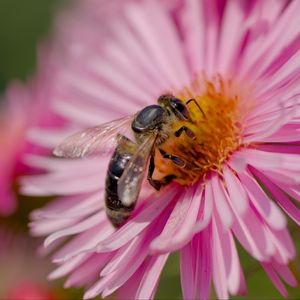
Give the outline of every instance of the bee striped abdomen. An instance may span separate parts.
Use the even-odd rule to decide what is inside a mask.
[[[133,209],[134,209],[134,205],[128,206],[123,205],[118,195],[118,182],[124,171],[132,156],[130,149],[126,149],[126,143],[120,143],[113,154],[109,164],[106,179],[105,189],[105,193],[106,213],[113,226],[118,227],[130,216]],[[129,142],[131,141],[125,139]]]

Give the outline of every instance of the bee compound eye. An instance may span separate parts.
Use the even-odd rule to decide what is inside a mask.
[[[186,106],[180,99],[174,98],[170,101],[170,104],[174,112],[179,118],[187,120],[190,119],[190,116]]]

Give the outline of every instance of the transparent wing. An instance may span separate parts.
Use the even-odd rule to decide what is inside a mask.
[[[135,153],[130,161],[126,167],[118,183],[118,196],[122,203],[126,206],[130,206],[136,202],[139,194],[146,169],[149,156],[157,136],[156,135],[152,135],[145,139],[145,140],[137,149]]]
[[[62,157],[73,158],[90,156],[94,154],[102,153],[112,149],[113,145],[116,144],[116,134],[125,132],[128,128],[133,120],[133,116],[129,116],[119,119],[93,127],[84,130],[74,134],[67,138],[54,149],[53,153],[55,156]]]

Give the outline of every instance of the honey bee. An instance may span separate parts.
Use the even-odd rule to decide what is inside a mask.
[[[118,227],[124,223],[130,216],[136,204],[140,191],[145,172],[148,164],[148,170],[147,179],[151,186],[158,190],[172,182],[176,178],[176,174],[171,174],[167,175],[160,180],[156,180],[152,178],[155,168],[155,150],[158,149],[164,159],[170,160],[176,165],[182,168],[186,167],[185,160],[168,153],[160,148],[171,136],[179,137],[184,132],[189,138],[194,139],[196,135],[186,126],[182,126],[174,132],[174,124],[180,121],[185,121],[192,122],[190,114],[187,106],[190,102],[194,102],[204,115],[202,110],[195,99],[191,99],[185,103],[172,95],[168,94],[159,97],[156,105],[149,105],[133,115],[116,120],[94,127],[86,129],[67,138],[54,149],[54,156],[71,158],[84,157],[103,152],[107,145],[111,145],[113,139],[115,149],[112,155],[107,171],[105,187],[105,197],[106,213],[108,218],[114,227]],[[121,130],[127,126],[131,126],[135,141],[133,141],[123,135]]]

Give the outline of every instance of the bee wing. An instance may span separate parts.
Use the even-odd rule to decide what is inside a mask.
[[[90,156],[90,155],[102,153],[111,149],[113,146],[112,142],[116,143],[116,134],[127,130],[132,121],[134,116],[128,116],[116,120],[83,130],[68,137],[54,149],[53,154],[59,157],[73,158]]]
[[[122,175],[119,180],[118,185],[118,196],[124,206],[130,206],[136,202],[140,191],[146,168],[149,156],[156,139],[157,135],[153,134],[144,140],[142,144],[137,147],[136,151],[132,158],[126,167]]]

